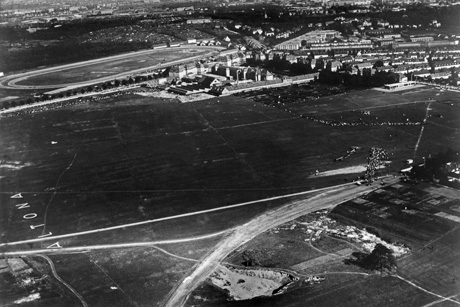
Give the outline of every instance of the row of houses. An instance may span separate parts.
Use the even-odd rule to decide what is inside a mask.
[[[444,61],[437,61],[430,65],[429,63],[405,64],[396,65],[387,63],[381,66],[376,67],[376,71],[380,71],[393,72],[403,74],[414,72],[427,71],[434,71],[432,76],[438,77],[437,73],[439,73],[439,76],[443,75],[443,74],[437,71],[446,70],[452,68],[456,68],[460,67],[460,61],[452,60],[446,60]],[[367,61],[360,61],[342,62],[336,59],[332,59],[326,60],[320,59],[324,64],[325,69],[335,72],[341,69],[348,68],[352,69],[354,72],[354,68],[362,72],[363,69],[372,68],[375,66],[375,62]],[[312,59],[310,63],[313,69],[318,67],[318,60]]]
[[[305,64],[307,62],[312,65],[312,69],[317,68],[316,62],[320,61],[323,62],[337,61],[337,63],[360,62],[368,62],[372,65],[379,61],[383,62],[377,66],[389,67],[402,67],[401,70],[417,71],[425,69],[431,69],[438,70],[455,67],[459,67],[460,59],[460,49],[454,50],[459,52],[441,53],[437,56],[426,50],[412,51],[408,52],[396,51],[389,53],[380,52],[376,51],[362,54],[359,52],[355,55],[344,53],[335,53],[335,54],[311,51],[305,52],[300,51],[292,52],[281,50],[272,50],[266,53],[258,51],[246,52],[246,58],[250,58],[258,60],[266,60],[283,59],[293,63],[301,63]]]

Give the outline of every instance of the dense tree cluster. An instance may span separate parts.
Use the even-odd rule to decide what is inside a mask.
[[[359,266],[367,270],[384,271],[394,271],[397,267],[396,259],[394,255],[393,256],[393,251],[382,244],[378,243],[375,246],[371,254],[362,253],[358,252],[353,253],[354,259],[346,259],[344,263],[350,264],[354,264]]]

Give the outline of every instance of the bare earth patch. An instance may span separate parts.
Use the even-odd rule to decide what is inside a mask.
[[[159,92],[141,92],[135,93],[142,96],[162,98],[174,99],[178,99],[181,102],[185,103],[186,102],[197,101],[214,98],[215,96],[209,94],[203,93],[196,94],[185,96],[169,93],[165,91],[161,91]]]
[[[261,296],[270,296],[277,292],[277,290],[292,282],[292,277],[287,273],[280,271],[276,271],[268,269],[243,269],[220,265],[216,271],[211,275],[210,280],[213,284],[222,289],[227,290],[230,297],[235,300],[245,300]]]
[[[366,171],[367,167],[367,165],[363,164],[364,165],[359,165],[346,167],[328,171],[320,172],[316,175],[312,175],[308,178],[321,177],[349,174],[356,173],[361,173]],[[378,169],[386,167],[382,165],[382,166],[377,167],[380,168]]]

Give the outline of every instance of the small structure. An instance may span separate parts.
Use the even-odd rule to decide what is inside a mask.
[[[414,81],[408,81],[406,82],[402,82],[389,84],[385,84],[384,87],[386,89],[393,90],[408,87],[415,86],[416,84],[416,82]]]
[[[211,19],[209,18],[199,18],[195,19],[189,19],[187,20],[187,24],[200,24],[211,23]]]
[[[203,76],[196,82],[189,84],[177,86],[172,86],[167,90],[170,92],[176,93],[182,95],[188,95],[206,92],[210,90],[213,86],[220,85],[220,81],[215,78],[206,76]]]

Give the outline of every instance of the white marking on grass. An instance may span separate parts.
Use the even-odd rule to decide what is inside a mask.
[[[278,196],[262,199],[231,205],[214,208],[176,215],[166,217],[126,224],[120,225],[97,229],[49,237],[37,239],[32,239],[0,244],[0,247],[24,244],[66,238],[78,236],[103,232],[113,230],[142,225],[164,221],[187,217],[199,215],[207,213],[220,211],[244,206],[276,200],[309,194],[312,193],[355,184],[353,183],[347,183],[339,185],[295,193]]]
[[[146,247],[153,247],[157,245],[176,244],[197,241],[214,237],[222,235],[234,229],[232,228],[215,233],[201,236],[185,238],[166,240],[143,242],[113,244],[95,245],[87,246],[63,247],[59,249],[44,249],[30,250],[7,252],[1,253],[2,256],[19,256],[41,254],[69,254],[79,252],[87,252],[91,250],[99,250],[121,248]]]

